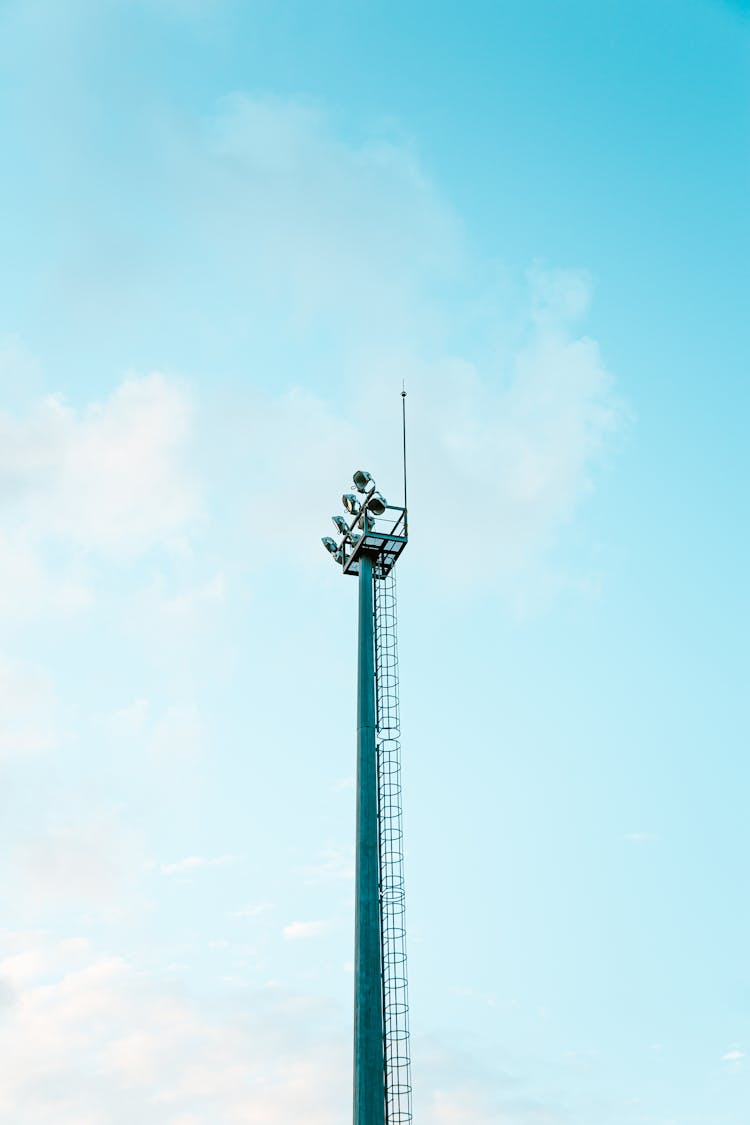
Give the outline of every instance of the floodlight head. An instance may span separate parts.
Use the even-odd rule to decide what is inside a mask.
[[[339,549],[337,543],[332,537],[327,536],[322,538],[322,542],[325,548],[335,557],[337,556]]]
[[[378,492],[373,491],[370,496],[369,501],[367,506],[370,513],[375,516],[379,516],[383,515],[387,507],[387,503],[383,496]]]
[[[355,486],[360,493],[364,493],[373,490],[375,486],[374,480],[369,472],[362,470],[357,470],[353,476],[353,481]]]
[[[345,517],[338,515],[334,515],[332,520],[338,531],[343,535],[348,534],[349,532],[349,525]]]
[[[354,515],[359,512],[361,505],[355,494],[351,493],[347,493],[342,496],[342,501],[347,511]]]
[[[374,517],[372,516],[366,510],[360,517],[357,526],[361,529],[368,531],[372,530],[374,526]]]

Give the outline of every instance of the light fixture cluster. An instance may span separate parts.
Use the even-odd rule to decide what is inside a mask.
[[[351,517],[358,517],[349,522],[344,516],[336,515],[331,518],[342,539],[339,544],[330,536],[323,537],[322,542],[324,546],[340,565],[344,562],[345,545],[347,541],[354,548],[363,535],[354,531],[356,526],[362,532],[370,531],[374,526],[374,517],[382,516],[388,507],[387,502],[380,492],[376,491],[375,482],[371,474],[363,470],[359,470],[353,474],[353,483],[362,500],[353,491],[342,495],[342,504]]]

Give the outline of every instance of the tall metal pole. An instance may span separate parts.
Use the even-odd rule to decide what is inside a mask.
[[[371,555],[363,553],[360,566],[359,583],[359,645],[358,680],[356,873],[355,940],[354,1081],[354,1125],[385,1125],[385,1095],[379,890],[379,858],[374,645],[373,564]]]

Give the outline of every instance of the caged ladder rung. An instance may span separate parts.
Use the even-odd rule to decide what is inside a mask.
[[[402,812],[399,682],[395,571],[391,570],[389,574],[376,580],[374,605],[377,726],[379,849],[380,869],[380,895],[385,1074],[385,1117],[387,1125],[409,1125],[412,1121],[412,1102],[405,913],[405,895]]]

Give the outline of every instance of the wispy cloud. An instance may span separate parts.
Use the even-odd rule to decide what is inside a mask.
[[[168,876],[183,876],[207,869],[226,866],[236,861],[238,857],[231,855],[225,855],[213,858],[196,855],[191,855],[174,862],[160,864],[159,869],[162,874]]]
[[[0,1033],[0,1047],[6,1062],[0,1075],[0,1104],[8,1121],[43,1118],[49,1111],[49,1077],[55,1075],[55,1125],[79,1125],[83,1121],[115,1122],[120,1119],[155,1125],[170,1121],[212,1120],[261,1121],[266,1125],[288,1125],[303,1120],[314,1125],[343,1125],[346,1119],[340,1093],[340,1074],[346,1063],[349,1043],[326,1028],[325,1011],[318,1002],[277,989],[257,990],[241,1017],[228,1016],[220,1005],[196,1004],[172,982],[168,985],[142,972],[126,958],[96,954],[85,941],[56,942],[33,933],[1,938],[0,977],[8,982],[16,1001],[5,1010]],[[303,1028],[317,1025],[321,1034],[310,1040]]]
[[[285,940],[304,940],[317,937],[323,934],[328,927],[329,923],[322,921],[295,921],[285,926],[282,930],[282,935]]]
[[[18,523],[31,537],[64,539],[88,549],[131,558],[174,535],[197,513],[197,495],[186,464],[180,464],[181,454],[191,426],[191,403],[179,384],[159,373],[141,377],[127,376],[106,400],[91,403],[81,412],[66,404],[63,395],[47,395],[24,420],[0,413],[0,476],[4,485],[6,504],[14,504]]]
[[[142,841],[116,813],[101,813],[38,830],[19,842],[13,854],[16,869],[23,881],[23,893],[25,901],[33,904],[36,911],[43,911],[62,905],[89,900],[116,912],[126,904],[128,886],[134,886],[143,865]]]
[[[5,659],[0,655],[0,762],[36,755],[54,749],[58,742],[58,702],[51,677],[41,668],[25,663]]]
[[[737,1047],[733,1047],[721,1056],[721,1061],[729,1063],[737,1063],[741,1061],[746,1057],[746,1053]]]
[[[332,880],[352,881],[354,877],[354,859],[352,850],[329,849],[322,852],[318,862],[304,866],[301,870],[306,875],[305,882],[311,885]]]
[[[384,451],[381,435],[392,422],[394,391],[406,377],[411,411],[410,460],[414,481],[431,481],[418,500],[425,525],[438,518],[445,531],[445,549],[436,557],[425,550],[424,565],[467,581],[528,576],[593,486],[597,464],[627,415],[596,341],[580,328],[591,298],[591,283],[583,272],[533,267],[507,301],[465,279],[487,274],[482,263],[472,263],[460,220],[429,178],[408,145],[395,141],[341,142],[324,110],[300,100],[238,95],[223,101],[198,129],[174,120],[174,143],[155,156],[164,181],[179,184],[180,215],[189,230],[208,238],[226,291],[255,295],[278,391],[216,389],[210,409],[182,383],[160,373],[128,377],[107,396],[75,410],[61,396],[48,396],[24,419],[0,415],[0,478],[24,510],[11,529],[16,551],[20,534],[69,542],[87,554],[133,560],[158,546],[177,549],[197,522],[206,489],[222,490],[222,508],[236,525],[275,527],[303,475],[315,495],[341,487],[342,467],[363,456],[393,488],[401,477],[395,451]],[[327,325],[342,338],[338,364],[352,375],[335,402],[316,384],[314,363],[306,352],[311,384],[302,388],[296,366],[287,366],[290,316],[304,325]],[[303,563],[319,556],[319,513],[313,504],[247,556],[263,565],[279,551]],[[178,620],[225,599],[226,577],[222,568],[186,592],[165,591],[160,610]],[[482,526],[486,550],[475,572],[465,555],[457,569],[451,546],[465,525]],[[169,292],[180,282],[179,263],[171,262],[159,290]],[[435,294],[435,280],[453,277],[449,307]],[[464,320],[480,303],[483,311],[467,342]],[[68,571],[68,604],[84,598]],[[235,312],[244,322],[247,300]]]
[[[170,119],[148,171],[152,183],[166,190],[177,238],[171,255],[161,245],[136,248],[133,292],[118,289],[110,252],[91,264],[83,298],[87,316],[98,269],[109,297],[98,307],[103,325],[173,316],[178,339],[197,308],[219,337],[247,340],[248,308],[255,319],[244,367],[264,370],[264,383],[236,388],[212,381],[210,395],[165,374],[129,375],[76,406],[60,394],[40,395],[29,411],[0,414],[0,615],[63,617],[97,609],[100,593],[113,573],[133,572],[155,635],[167,625],[184,640],[184,627],[214,614],[234,596],[233,564],[265,567],[283,552],[292,566],[320,565],[320,508],[304,504],[289,526],[278,521],[304,478],[310,496],[336,495],[345,473],[364,457],[387,491],[399,481],[398,458],[381,445],[395,388],[407,377],[410,398],[410,459],[424,527],[439,520],[447,547],[439,554],[415,541],[427,574],[457,573],[453,551],[467,525],[483,528],[483,565],[462,557],[461,577],[468,582],[526,579],[594,485],[598,463],[626,415],[599,347],[581,327],[591,298],[591,281],[579,271],[533,269],[506,303],[473,279],[487,275],[489,263],[473,260],[458,217],[407,144],[395,139],[342,140],[323,109],[301,100],[238,95],[198,121]],[[314,1022],[300,997],[246,1006],[236,1022],[159,984],[127,959],[69,950],[30,937],[1,966],[21,998],[0,1030],[4,1060],[0,1102],[10,1120],[44,1116],[52,1075],[56,1125],[110,1120],[113,1112],[138,1122],[256,1120],[268,1125],[336,1125],[346,1119],[339,1080],[349,1054],[337,1035],[310,1044],[303,1039]],[[200,750],[212,723],[198,699],[138,681],[126,687],[108,733],[140,742],[157,765]],[[37,880],[97,893],[114,882],[119,856],[97,836],[59,833],[46,836],[24,854]],[[0,691],[17,709],[0,751],[14,757],[54,747],[58,734],[46,717],[54,689],[14,663]],[[452,1083],[444,1066],[425,1120],[431,1125],[470,1121],[552,1122],[554,1117],[519,1103],[497,1112],[481,1084]],[[220,869],[237,857],[190,854],[150,866],[167,880],[186,881]],[[352,879],[351,855],[331,849],[305,869],[309,882]],[[320,939],[331,923],[296,920],[280,929],[285,942]],[[154,558],[182,561],[187,573],[144,573]],[[234,911],[234,918],[257,918],[272,908],[261,902]],[[190,290],[197,245],[201,249],[201,286]],[[334,354],[309,348],[310,339],[335,339]],[[332,368],[343,375],[334,394],[327,376]],[[113,621],[115,593],[98,625]],[[448,304],[437,294],[446,279],[453,296]],[[132,600],[125,598],[118,610],[131,621]],[[303,377],[294,357],[294,342],[305,359]],[[198,543],[208,521],[212,546]],[[259,550],[257,528],[271,529]],[[118,183],[117,202],[132,193]]]
[[[175,380],[156,374],[125,377],[110,395],[76,410],[59,394],[43,396],[26,415],[0,414],[0,614],[8,618],[65,616],[90,608],[97,592],[86,559],[114,558],[121,562],[133,561],[156,547],[179,548],[186,529],[199,511],[198,489],[183,455],[192,425],[192,403],[183,386]],[[57,562],[49,564],[51,548]],[[3,591],[13,590],[6,603]]]
[[[235,911],[231,912],[230,916],[236,918],[255,918],[272,911],[275,907],[270,903],[257,903],[250,904]]]

